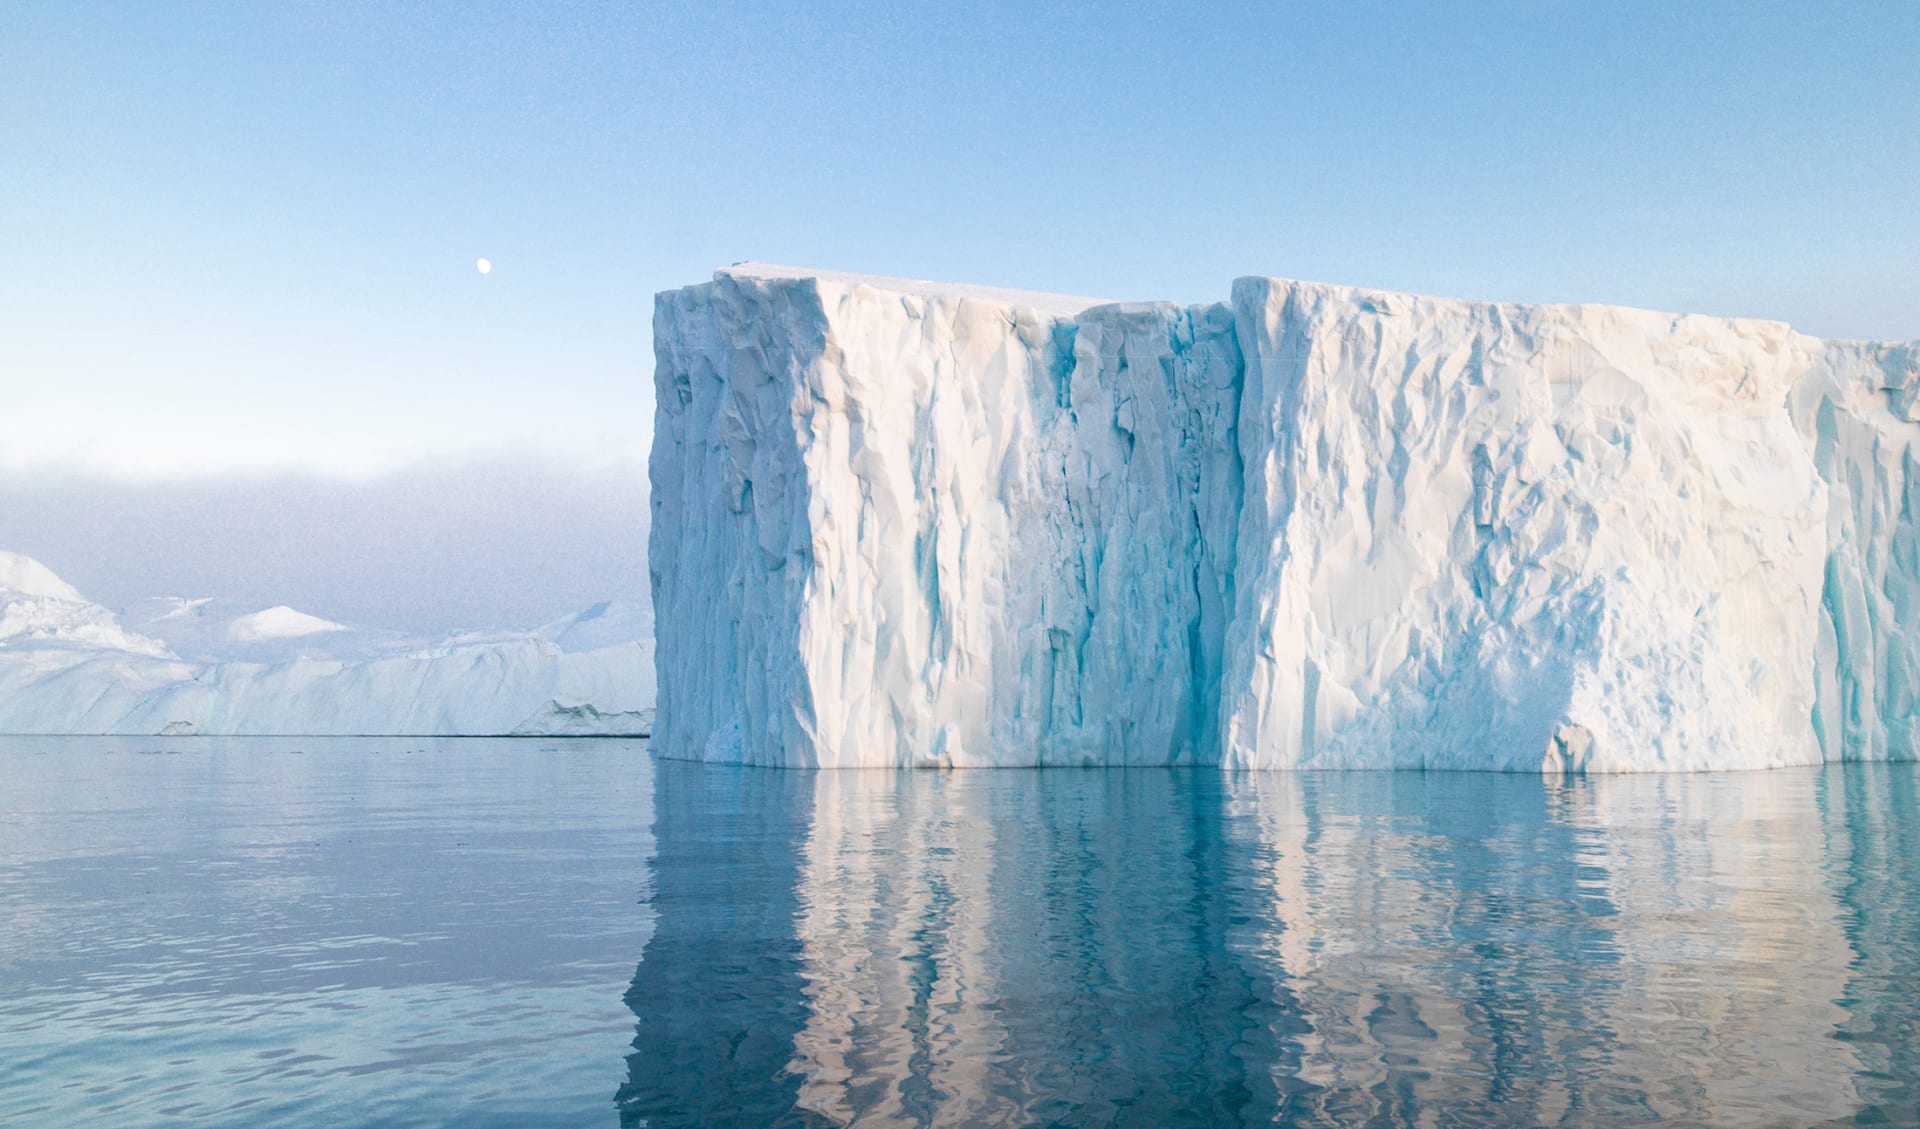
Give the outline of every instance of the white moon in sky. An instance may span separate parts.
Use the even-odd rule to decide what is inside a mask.
[[[479,272],[483,275],[489,274],[492,268],[492,265],[489,259],[482,257],[477,260],[476,265]]]

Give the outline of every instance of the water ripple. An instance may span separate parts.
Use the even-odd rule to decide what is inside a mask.
[[[0,742],[0,1121],[10,1125],[471,1125],[1806,1126],[1920,1125],[1920,769],[1912,765],[1571,782],[1470,774],[1229,775],[1183,770],[818,774],[651,763],[636,743],[302,742],[297,758],[275,742],[147,742]]]

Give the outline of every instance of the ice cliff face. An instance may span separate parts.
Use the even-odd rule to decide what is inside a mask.
[[[1818,757],[1811,725],[1826,495],[1783,406],[1802,360],[1785,326],[1661,315],[1602,307],[1499,307],[1250,279],[1237,284],[1234,304],[1249,355],[1240,434],[1247,464],[1236,613],[1227,646],[1225,760],[1236,765],[1618,769],[1780,765]]]
[[[977,299],[899,294],[855,282],[762,280],[725,274],[710,286],[662,295],[656,320],[659,410],[652,466],[656,518],[650,551],[662,634],[661,693],[675,727],[663,745],[671,755],[801,764],[1157,763],[1210,757],[1236,511],[1235,484],[1216,469],[1236,459],[1232,429],[1239,365],[1231,317],[1218,310],[1106,306],[1080,316]]]
[[[1920,744],[1920,646],[1913,633],[1920,610],[1920,405],[1920,344],[1807,343],[1815,350],[1788,401],[1793,419],[1828,493],[1825,574],[1816,664],[1819,700],[1815,723],[1830,758],[1913,759]]]
[[[1911,757],[1920,673],[1904,631],[1920,585],[1913,464],[1920,393],[1915,347],[1825,343],[1772,324],[1596,307],[1487,305],[1264,279],[1244,279],[1217,305],[1125,304],[748,266],[658,297],[652,560],[661,655],[657,748],[671,756],[797,766],[1206,763],[1249,768],[1450,767],[1562,772],[1772,766],[1851,756]]]

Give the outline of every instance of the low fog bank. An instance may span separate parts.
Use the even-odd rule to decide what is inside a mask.
[[[247,474],[156,480],[128,480],[75,471],[13,470],[0,473],[0,547],[37,558],[95,602],[117,609],[146,596],[223,596],[264,605],[284,603],[331,620],[424,633],[479,626],[533,626],[607,599],[647,599],[647,487],[643,463],[587,469],[536,460],[496,458],[422,465],[374,478],[347,481],[308,474]]]

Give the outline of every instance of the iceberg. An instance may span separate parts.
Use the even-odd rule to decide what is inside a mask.
[[[1240,279],[1220,304],[1130,303],[743,264],[656,298],[651,574],[660,653],[655,749],[670,757],[797,767],[1208,764],[1238,769],[1445,768],[1563,773],[1758,768],[1854,758],[1913,758],[1920,664],[1906,630],[1920,599],[1915,440],[1920,437],[1920,346],[1821,341],[1772,322],[1577,305],[1497,305],[1266,278]]]
[[[37,561],[0,551],[0,734],[560,736],[645,735],[652,725],[654,681],[651,613],[643,602],[607,602],[531,631],[474,631],[427,639],[336,623],[281,605],[258,610],[215,598],[144,600],[119,614],[88,600]]]

